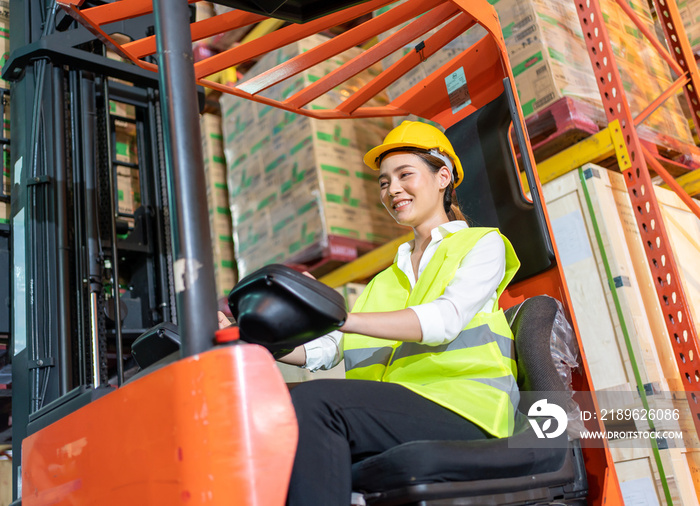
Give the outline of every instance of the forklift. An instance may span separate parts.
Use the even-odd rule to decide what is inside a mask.
[[[523,266],[500,300],[502,308],[523,307],[544,294],[560,301],[576,333],[576,323],[544,202],[498,18],[487,0],[408,0],[373,18],[371,13],[393,2],[382,0],[332,2],[218,0],[236,10],[195,23],[188,6],[197,0],[11,0],[11,54],[2,75],[11,82],[12,143],[11,244],[14,496],[16,504],[284,504],[294,456],[298,428],[287,389],[266,347],[240,342],[233,331],[217,333],[215,292],[199,126],[202,86],[316,118],[359,118],[415,115],[442,125],[461,159],[471,162],[457,196],[465,215],[481,226],[497,226],[513,243]],[[474,479],[390,483],[382,478],[362,490],[367,504],[457,504],[510,503],[624,504],[611,457],[606,445],[564,448],[555,458],[566,472],[536,466],[523,476],[502,475],[492,467]],[[208,76],[324,30],[357,20],[362,22],[325,43],[239,85],[217,83]],[[138,164],[142,205],[130,216],[118,211],[116,190],[115,123],[130,120],[138,137]],[[481,39],[387,105],[365,106],[370,99],[461,34],[478,25],[485,31]],[[409,20],[407,25],[283,102],[264,97],[264,90],[350,47],[361,44]],[[193,64],[192,41],[275,17],[290,22],[284,28]],[[417,39],[416,46],[334,109],[314,110],[304,106],[350,77]],[[127,378],[143,336],[163,336],[165,323],[178,332],[177,352],[142,363],[137,375]],[[243,310],[245,296],[274,298],[276,281],[265,274],[262,283],[242,283],[230,301],[234,314]],[[480,462],[492,449],[467,448],[458,443],[444,452]],[[584,357],[574,375],[573,390],[589,392],[593,387]],[[134,106],[135,120],[109,114],[110,101]],[[293,314],[311,310],[292,295],[277,301]],[[531,191],[526,196],[521,185],[517,151]],[[513,450],[502,444],[504,470]],[[266,344],[284,345],[284,332]],[[586,428],[600,430],[600,421],[590,420]],[[596,410],[596,398],[591,392],[588,409]],[[107,59],[107,48],[125,61]]]

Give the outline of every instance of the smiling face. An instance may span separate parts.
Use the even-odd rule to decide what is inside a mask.
[[[406,226],[417,227],[424,223],[438,222],[437,224],[447,221],[443,203],[445,189],[451,180],[449,169],[444,166],[435,173],[429,167],[425,161],[413,153],[399,151],[387,155],[381,162],[379,180],[381,202],[398,223]]]

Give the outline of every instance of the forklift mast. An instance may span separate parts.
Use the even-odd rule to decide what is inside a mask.
[[[160,322],[177,322],[168,188],[158,75],[127,63],[107,58],[105,46],[49,0],[11,0],[11,48],[15,48],[6,67],[6,78],[11,81],[12,166],[10,255],[3,252],[11,268],[12,305],[7,318],[0,318],[11,334],[13,430],[14,468],[21,466],[21,442],[27,436],[117,387],[135,364],[129,358],[130,343],[145,330]],[[138,171],[141,205],[132,213],[120,210],[117,179],[124,169]],[[154,33],[153,15],[110,25],[109,32],[135,39]],[[117,125],[136,133],[138,159],[133,163],[116,157]],[[110,112],[110,105],[118,111],[125,107],[134,108],[135,116],[127,118]],[[0,251],[6,237],[0,229]]]

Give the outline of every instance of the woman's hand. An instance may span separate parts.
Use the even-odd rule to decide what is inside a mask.
[[[218,311],[217,313],[219,329],[223,329],[228,327],[232,324],[222,311]]]

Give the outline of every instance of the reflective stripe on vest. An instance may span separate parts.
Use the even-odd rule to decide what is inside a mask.
[[[438,346],[430,346],[412,342],[391,341],[346,333],[344,341],[346,376],[350,379],[364,379],[398,383],[435,402],[462,415],[495,436],[504,437],[512,434],[512,423],[519,399],[516,380],[517,370],[514,360],[514,343],[510,329],[502,311],[496,309],[492,312],[479,312],[453,342]],[[462,260],[480,238],[496,229],[468,228],[447,236],[441,243],[412,290],[405,274],[394,264],[374,278],[355,305],[354,311],[378,312],[399,310],[413,305],[431,302],[443,294]],[[520,265],[508,240],[502,236],[506,247],[506,274],[496,293],[499,297]]]

